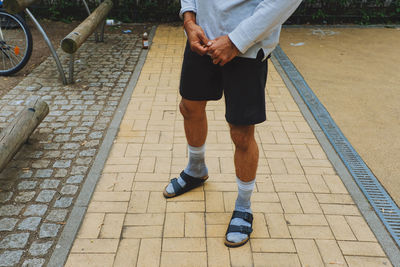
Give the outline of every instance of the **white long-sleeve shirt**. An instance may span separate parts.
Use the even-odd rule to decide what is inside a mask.
[[[180,16],[182,17],[184,13],[190,11],[196,13],[196,23],[203,28],[207,37],[211,40],[224,35],[228,35],[230,39],[235,45],[241,53],[240,57],[256,58],[259,49],[263,49],[265,56],[269,55],[274,49],[278,43],[282,25],[297,8],[302,0],[181,0],[181,5]]]

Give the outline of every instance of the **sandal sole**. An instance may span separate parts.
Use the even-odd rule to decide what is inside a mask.
[[[250,235],[248,238],[242,241],[237,243],[233,243],[225,239],[224,243],[225,245],[226,246],[232,248],[234,248],[239,247],[245,245],[250,239]]]

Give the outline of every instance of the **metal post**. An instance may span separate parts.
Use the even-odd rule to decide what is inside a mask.
[[[30,9],[26,8],[25,11],[32,20],[36,27],[42,35],[51,52],[53,57],[55,61],[59,72],[62,79],[63,84],[66,85],[67,83],[66,77],[60,61],[55,49],[52,44],[47,35],[39,23],[33,15],[29,10]]]
[[[88,13],[89,16],[91,13],[89,8],[85,0],[82,0],[85,7]]]
[[[70,53],[69,69],[69,84],[73,84],[74,82],[74,57],[75,53],[71,54]]]
[[[100,42],[104,42],[104,34],[106,22],[106,19],[105,19],[102,24],[101,26],[100,41]]]

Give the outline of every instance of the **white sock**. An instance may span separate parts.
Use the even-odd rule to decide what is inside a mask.
[[[189,161],[187,166],[184,170],[185,173],[191,176],[196,178],[200,178],[205,176],[208,174],[208,170],[205,163],[205,143],[204,145],[199,147],[195,147],[188,145],[188,147]],[[171,183],[166,188],[167,193],[171,194],[174,193],[174,189]],[[177,180],[177,181],[183,188],[186,184],[186,183],[180,176]]]

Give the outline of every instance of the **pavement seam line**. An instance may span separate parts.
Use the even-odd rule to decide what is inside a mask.
[[[391,262],[394,266],[400,266],[400,251],[392,238],[366,198],[350,173],[323,131],[318,124],[316,120],[297,90],[298,90],[280,64],[276,56],[276,53],[273,53],[272,62],[292,95],[293,98],[316,137],[327,156],[337,172],[364,218],[371,229]],[[301,81],[305,83],[304,79]]]
[[[137,82],[151,46],[154,35],[157,27],[153,26],[149,35],[149,49],[142,51],[137,64],[126,88],[125,92],[115,113],[98,153],[83,185],[78,197],[52,254],[47,266],[51,267],[52,266],[56,267],[64,265],[66,261],[80,227],[85,215],[89,203],[96,186],[97,182],[101,175],[104,166],[107,159],[122,120]]]

